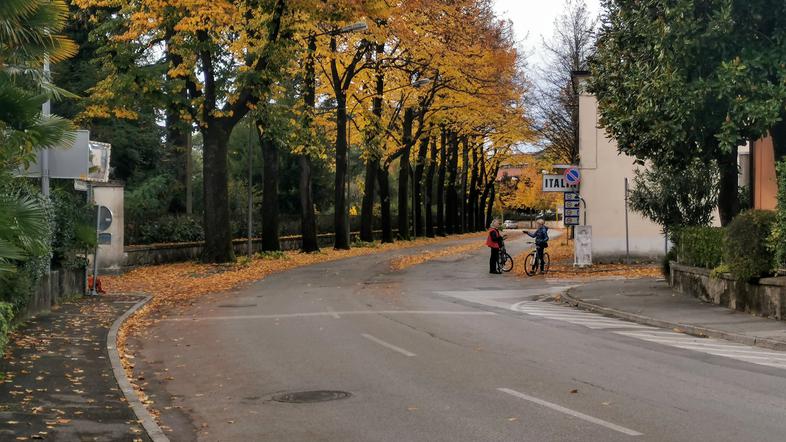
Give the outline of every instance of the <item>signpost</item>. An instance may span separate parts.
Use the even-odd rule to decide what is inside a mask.
[[[580,195],[576,192],[564,192],[564,224],[567,226],[574,226],[579,225],[580,215]]]

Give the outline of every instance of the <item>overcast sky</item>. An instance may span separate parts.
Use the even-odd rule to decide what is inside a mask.
[[[517,39],[521,48],[528,57],[528,61],[534,65],[540,66],[542,62],[542,42],[543,38],[549,39],[552,34],[552,30],[555,19],[561,14],[565,7],[566,0],[495,0],[496,9],[499,17],[512,20]],[[600,0],[585,0],[589,10],[596,15],[600,13]]]

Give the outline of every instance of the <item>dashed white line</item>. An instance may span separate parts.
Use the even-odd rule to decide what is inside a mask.
[[[162,321],[174,322],[195,321],[222,320],[244,320],[277,319],[311,317],[330,316],[335,318],[336,315],[342,316],[357,315],[375,315],[379,314],[392,315],[438,315],[448,316],[452,315],[459,316],[493,316],[497,314],[493,312],[477,311],[419,311],[397,310],[369,310],[367,311],[334,311],[301,313],[279,314],[245,315],[227,316],[184,317],[162,319]]]
[[[529,395],[507,388],[498,388],[498,390],[507,394],[548,408],[583,420],[630,436],[642,436],[643,433],[591,416],[585,414]]]
[[[341,318],[339,314],[334,310],[330,307],[327,307],[326,309],[331,315],[333,317],[336,319],[340,319]]]
[[[408,357],[413,357],[417,355],[404,349],[384,341],[369,334],[364,333],[360,334],[365,338],[374,342],[404,355]]]

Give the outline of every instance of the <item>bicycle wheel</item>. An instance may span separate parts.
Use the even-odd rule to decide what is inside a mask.
[[[500,262],[500,267],[501,271],[505,272],[509,272],[512,270],[513,266],[513,260],[512,258],[509,254],[505,253],[501,255]]]
[[[536,262],[536,256],[534,252],[532,252],[527,255],[525,259],[524,266],[525,273],[529,276],[533,276],[537,270],[535,266]]]
[[[546,274],[549,272],[550,264],[550,258],[548,253],[544,252],[543,258],[544,260],[544,269],[542,273],[545,275]]]

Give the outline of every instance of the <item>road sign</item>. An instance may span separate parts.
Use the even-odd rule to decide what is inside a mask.
[[[567,226],[574,226],[579,225],[580,217],[580,195],[576,192],[564,192],[564,224]]]
[[[572,192],[578,190],[577,186],[568,184],[565,180],[564,175],[548,174],[543,175],[543,179],[542,192]]]
[[[564,175],[566,182],[570,185],[574,185],[574,186],[579,184],[581,180],[581,175],[579,169],[576,167],[570,167],[565,170]]]

